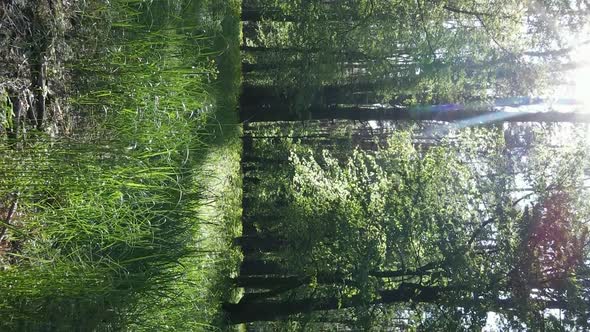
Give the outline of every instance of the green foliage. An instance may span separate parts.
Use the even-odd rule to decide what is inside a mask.
[[[0,93],[0,128],[4,131],[13,126],[12,119],[12,104],[6,91],[2,90]]]
[[[305,230],[293,229],[286,230],[292,236],[313,234],[314,238],[308,240],[311,246],[326,246],[328,251],[347,247],[355,251],[337,269],[347,271],[360,261],[368,260],[369,266],[361,266],[367,270],[394,268],[399,258],[393,259],[396,254],[405,258],[405,268],[418,267],[427,263],[440,261],[466,242],[458,235],[474,215],[468,211],[460,209],[470,204],[476,205],[478,200],[462,194],[469,185],[470,171],[461,165],[458,158],[438,147],[423,151],[413,146],[409,134],[399,134],[387,142],[387,147],[374,153],[367,153],[356,149],[346,161],[342,163],[325,150],[317,160],[311,154],[294,155],[291,160],[295,166],[292,194],[295,210],[288,213],[294,217],[285,226],[297,227],[296,220],[305,220]],[[321,267],[335,262],[327,255],[328,261],[315,262]],[[325,241],[326,236],[330,236],[330,241]],[[318,260],[312,255],[309,260]],[[311,262],[302,262],[308,267]],[[449,240],[446,245],[442,239]]]
[[[249,251],[249,255],[280,263],[287,276],[299,276],[305,283],[274,295],[272,303],[307,300],[334,310],[314,312],[314,305],[296,313],[295,322],[309,322],[308,328],[335,327],[324,319],[331,317],[332,323],[367,330],[398,322],[407,328],[419,330],[470,330],[483,328],[491,311],[514,327],[523,326],[533,329],[556,323],[545,310],[557,306],[569,314],[557,326],[586,326],[587,309],[583,309],[587,288],[588,205],[583,173],[588,164],[587,148],[579,144],[582,137],[573,137],[557,148],[547,148],[547,137],[567,134],[567,128],[548,128],[531,124],[534,134],[525,140],[528,148],[522,149],[515,138],[528,135],[518,132],[527,127],[448,129],[444,140],[433,135],[438,130],[425,124],[404,130],[401,124],[392,134],[368,136],[375,144],[360,140],[364,125],[351,126],[349,135],[339,136],[332,129],[326,139],[322,134],[327,129],[312,122],[298,129],[292,124],[257,124],[250,134],[255,137],[253,154],[263,158],[255,172],[260,181],[245,190],[252,201],[245,212],[254,223],[258,234],[284,240],[282,247],[271,250],[260,247],[260,253]],[[265,303],[265,298],[246,303],[253,306]]]
[[[6,330],[118,330],[122,329],[145,330],[163,329],[181,331],[210,329],[222,323],[219,314],[219,302],[230,295],[216,290],[228,288],[225,284],[238,255],[228,249],[229,237],[235,236],[239,207],[239,183],[236,179],[239,154],[235,108],[238,61],[224,59],[220,54],[227,46],[236,55],[238,33],[238,2],[230,2],[226,6],[196,1],[151,2],[147,1],[93,1],[79,6],[79,29],[73,42],[83,54],[67,67],[74,74],[72,104],[75,126],[69,136],[53,137],[39,133],[29,133],[15,144],[5,139],[0,142],[0,205],[4,209],[13,197],[18,197],[17,213],[10,222],[7,240],[13,247],[0,261],[4,271],[0,273],[0,311],[5,318],[0,324]],[[226,158],[224,172],[206,165],[221,163],[209,154],[214,144]],[[203,214],[205,202],[215,199],[219,215]],[[233,182],[215,184],[206,181],[214,172]],[[208,229],[203,224],[220,217],[219,226]],[[215,117],[215,98],[226,108]],[[213,82],[231,89],[218,92]],[[206,190],[218,190],[223,196],[207,194]],[[202,236],[205,232],[212,235],[204,242]],[[225,119],[220,133],[218,121]],[[218,59],[225,68],[217,67]],[[205,256],[205,249],[213,252]]]
[[[408,105],[482,102],[518,95],[538,95],[564,74],[555,69],[567,62],[567,35],[579,31],[588,20],[588,7],[580,3],[554,2],[525,3],[509,0],[497,0],[485,2],[461,1],[343,1],[303,0],[291,1],[287,4],[273,0],[261,1],[248,0],[243,3],[250,31],[245,34],[247,44],[245,62],[256,65],[245,77],[245,82],[250,85],[272,86],[277,96],[284,96],[285,102],[273,112],[289,111],[305,118],[308,112],[336,105]]]

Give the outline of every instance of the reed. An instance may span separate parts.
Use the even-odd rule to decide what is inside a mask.
[[[220,273],[229,274],[227,263],[237,259],[236,254],[228,251],[229,240],[239,217],[239,189],[228,185],[211,188],[210,179],[222,176],[237,178],[238,167],[224,169],[228,161],[212,158],[221,154],[230,156],[232,166],[239,164],[239,147],[236,143],[238,134],[234,109],[239,58],[224,64],[234,69],[219,69],[219,40],[238,39],[237,2],[229,2],[227,12],[235,16],[234,29],[203,32],[203,26],[195,23],[198,7],[207,3],[177,0],[165,2],[117,0],[107,2],[91,1],[78,8],[81,28],[73,47],[84,52],[78,60],[65,63],[73,78],[70,103],[75,120],[74,132],[70,136],[53,137],[40,133],[31,133],[16,139],[1,138],[0,146],[0,204],[6,205],[18,194],[18,209],[15,217],[0,224],[8,229],[7,240],[13,247],[0,257],[0,264],[4,269],[0,274],[0,330],[151,330],[161,324],[164,314],[169,316],[167,324],[186,330],[211,329],[222,321],[218,320]],[[204,211],[205,202],[213,200],[216,212]],[[234,86],[229,95],[215,85]],[[206,226],[217,222],[230,228]]]

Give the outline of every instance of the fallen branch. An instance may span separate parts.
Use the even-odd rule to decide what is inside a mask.
[[[0,241],[3,241],[2,240],[5,235],[7,228],[11,226],[10,224],[11,220],[15,213],[18,205],[19,194],[15,192],[14,196],[14,200],[9,209],[6,217],[3,223],[2,229],[0,231]]]
[[[34,113],[33,112],[31,117],[38,131],[42,129],[46,111],[46,102],[48,91],[46,83],[46,66],[47,68],[46,59],[41,55],[41,61],[35,66],[33,91],[35,92],[36,109]]]
[[[20,121],[22,106],[19,96],[16,94],[9,97],[10,102],[12,105],[12,126],[8,129],[7,134],[9,138],[16,140],[18,137],[19,133]]]

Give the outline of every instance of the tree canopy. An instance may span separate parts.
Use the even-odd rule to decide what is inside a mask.
[[[245,22],[244,95],[250,97],[242,100],[242,110],[262,103],[271,112],[293,113],[305,117],[319,110],[339,105],[387,105],[410,106],[427,104],[468,103],[522,95],[535,95],[548,86],[565,80],[562,71],[575,65],[570,60],[571,43],[570,36],[580,30],[587,21],[589,6],[585,1],[528,1],[498,0],[481,2],[472,0],[436,1],[392,1],[388,0],[348,1],[305,0],[284,2],[270,0],[244,1],[242,18]]]
[[[443,0],[439,1],[364,0],[360,1],[310,0],[246,0],[243,7],[243,83],[239,110],[245,126],[242,166],[244,174],[243,235],[235,240],[245,254],[240,273],[233,281],[247,292],[239,302],[224,305],[230,322],[268,321],[272,328],[326,330],[465,330],[482,329],[495,316],[504,329],[554,330],[589,328],[590,282],[588,272],[588,126],[574,123],[590,121],[588,114],[555,110],[525,111],[545,103],[540,94],[563,84],[575,63],[571,55],[576,43],[588,22],[590,4],[586,1]]]
[[[331,141],[343,140],[336,146],[325,145],[326,139],[311,126],[298,130],[288,124],[277,133],[277,128],[266,124],[251,133],[266,133],[254,141],[247,163],[245,221],[251,223],[237,243],[243,246],[245,257],[242,272],[235,282],[249,291],[239,303],[225,305],[233,322],[279,320],[297,316],[299,324],[328,324],[321,320],[330,316],[330,324],[378,330],[383,323],[422,329],[470,329],[485,326],[489,312],[497,313],[507,325],[537,330],[550,325],[559,316],[559,326],[585,326],[589,325],[588,296],[588,193],[583,190],[588,151],[571,145],[552,149],[546,147],[550,131],[537,129],[515,131],[511,128],[468,129],[456,131],[444,138],[429,135],[429,128],[395,129],[394,134],[369,136],[373,147],[359,142],[358,129],[340,127],[341,133],[330,129]],[[561,315],[550,314],[556,309]]]

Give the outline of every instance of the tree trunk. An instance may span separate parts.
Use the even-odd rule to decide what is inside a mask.
[[[289,69],[294,70],[300,70],[306,64],[300,60],[286,62],[283,60],[282,62],[262,63],[242,63],[241,69],[243,74],[258,72],[265,72],[265,74],[268,74],[268,71],[277,70]]]
[[[310,53],[319,52],[322,50],[318,48],[312,48],[314,49],[309,48],[295,47],[275,47],[253,46],[241,46],[239,50],[246,52],[272,52],[289,53],[293,54],[302,53]]]
[[[234,244],[241,246],[243,252],[246,253],[271,252],[280,250],[285,244],[285,241],[281,239],[264,234],[258,234],[251,236],[244,236],[238,237],[234,239]]]
[[[279,287],[290,286],[298,286],[310,281],[311,279],[307,277],[302,278],[298,276],[281,276],[269,275],[267,276],[239,276],[233,279],[234,283],[239,287],[249,288],[254,289],[274,289]]]
[[[427,121],[440,121],[447,122],[466,121],[469,126],[494,123],[509,122],[561,122],[590,123],[590,113],[565,113],[552,111],[548,112],[508,112],[472,109],[461,109],[460,105],[429,105],[430,110],[420,110],[404,109],[395,107],[379,108],[357,107],[332,107],[320,109],[312,109],[306,119],[321,120],[325,119],[336,120],[354,120],[358,121],[385,120],[395,121],[402,120]],[[245,110],[250,122],[291,121],[306,120],[297,114],[286,112],[284,108],[273,106],[255,110],[251,108]],[[445,111],[445,107],[450,108]]]
[[[284,107],[282,103],[273,103],[275,104],[258,105],[254,106],[246,105],[241,105],[239,114],[241,121],[262,122],[291,121],[303,120],[303,117],[291,112],[288,107]]]
[[[271,275],[273,274],[278,275],[283,275],[288,273],[281,264],[275,261],[271,261],[262,259],[245,259],[242,263],[240,267],[240,276]]]
[[[351,298],[339,300],[337,297],[313,298],[297,300],[277,301],[247,302],[246,301],[235,304],[229,303],[224,303],[223,308],[227,313],[229,321],[234,324],[258,321],[273,321],[286,316],[320,310],[331,310],[354,307],[367,304],[362,301],[361,297],[357,295]],[[428,287],[415,284],[402,283],[399,288],[392,290],[385,290],[379,291],[380,299],[374,301],[370,304],[385,304],[398,303],[412,301],[412,302],[433,303],[437,301],[440,297],[440,287]]]
[[[261,321],[273,321],[283,317],[298,313],[308,312],[314,310],[323,310],[337,307],[338,303],[337,298],[332,298],[333,303],[319,303],[313,299],[298,300],[281,302],[277,301],[251,302],[247,302],[235,304],[231,303],[223,303],[222,307],[226,313],[229,321],[233,324]]]
[[[256,22],[262,21],[263,19],[272,21],[287,22],[292,22],[296,19],[290,15],[285,15],[281,10],[277,9],[250,8],[244,7],[241,12],[241,21]]]

